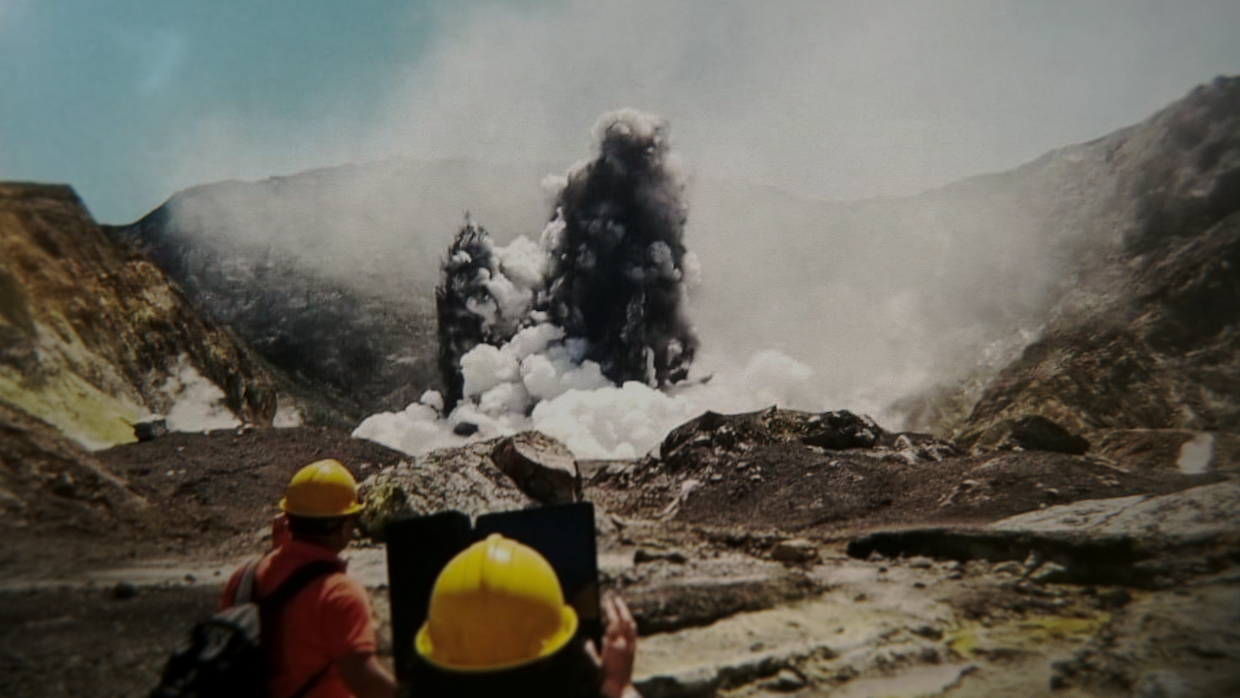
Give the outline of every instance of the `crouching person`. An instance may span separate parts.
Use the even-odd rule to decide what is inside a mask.
[[[219,604],[224,609],[245,598],[258,600],[262,613],[262,642],[268,657],[267,695],[271,698],[389,698],[395,695],[395,679],[375,658],[377,641],[368,597],[362,584],[345,574],[346,563],[338,555],[352,539],[356,516],[360,511],[354,478],[337,460],[323,460],[309,464],[294,475],[279,506],[287,518],[288,533],[271,552],[235,571],[226,586]],[[238,594],[243,587],[250,592]]]
[[[415,655],[428,666],[406,693],[410,696],[462,698],[466,696],[537,696],[541,698],[640,698],[631,681],[636,648],[636,626],[626,605],[616,596],[604,601],[607,626],[601,651],[590,642],[578,639],[578,618],[573,608],[566,604],[556,574],[550,564],[534,549],[495,533],[454,557],[440,573],[432,590],[427,619],[415,636]]]

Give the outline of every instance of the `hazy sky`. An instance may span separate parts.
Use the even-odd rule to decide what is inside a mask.
[[[0,0],[0,178],[66,182],[75,186],[99,219],[110,222],[132,221],[184,186],[231,177],[254,178],[385,156],[466,157],[563,163],[590,155],[589,127],[602,111],[630,105],[668,117],[676,145],[699,175],[749,178],[817,197],[846,198],[915,191],[976,173],[1010,168],[1055,147],[1093,138],[1143,118],[1217,74],[1240,74],[1240,1],[1169,1],[758,2],[641,0],[478,2],[290,0]]]

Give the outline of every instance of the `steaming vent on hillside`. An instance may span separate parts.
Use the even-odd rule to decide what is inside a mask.
[[[688,211],[684,201],[685,180],[667,140],[667,124],[662,119],[630,109],[603,115],[594,128],[600,146],[596,159],[576,166],[556,182],[555,210],[537,242],[521,235],[504,247],[495,245],[483,227],[468,218],[447,252],[436,293],[439,328],[439,367],[447,395],[431,391],[402,412],[377,414],[362,422],[355,434],[414,454],[533,427],[565,441],[579,457],[612,458],[635,457],[652,449],[670,428],[708,409],[752,409],[773,404],[808,406],[798,395],[810,369],[777,352],[760,352],[743,371],[711,381],[688,379],[698,343],[687,313],[687,297],[700,275],[698,262],[683,240]]]

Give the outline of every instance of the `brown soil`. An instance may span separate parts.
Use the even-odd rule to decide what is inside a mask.
[[[315,460],[333,458],[340,461],[359,481],[375,470],[409,460],[409,456],[368,441],[352,438],[347,430],[327,427],[303,427],[282,429],[264,428],[216,431],[205,434],[172,433],[148,442],[114,447],[96,454],[100,461],[131,484],[132,489],[166,511],[178,537],[191,537],[225,555],[234,547],[251,545],[254,535],[264,532],[271,518],[278,513],[277,504],[291,476],[303,466]]]
[[[351,438],[347,430],[323,427],[286,428],[247,428],[206,433],[172,433],[148,442],[123,445],[89,455],[62,441],[30,444],[31,435],[15,436],[13,431],[0,430],[0,447],[11,461],[27,463],[37,456],[46,464],[68,462],[76,466],[73,482],[86,482],[79,472],[90,472],[73,457],[127,483],[111,487],[147,506],[120,508],[79,485],[78,491],[42,492],[29,485],[21,494],[26,501],[25,520],[3,520],[10,532],[0,543],[0,558],[5,562],[0,579],[26,578],[53,579],[136,560],[160,557],[206,559],[225,559],[248,553],[265,534],[285,485],[297,468],[320,458],[337,458],[359,479],[378,468],[397,464],[409,457],[371,442]],[[45,478],[56,488],[55,477]]]
[[[109,589],[67,589],[26,593],[0,593],[0,696],[90,696],[101,698],[142,696],[151,690],[170,650],[184,640],[192,622],[211,615],[220,593],[213,587],[180,587],[167,589],[142,589],[136,596],[118,600]]]

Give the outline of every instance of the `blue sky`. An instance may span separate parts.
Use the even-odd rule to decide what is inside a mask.
[[[227,178],[257,178],[335,164],[399,156],[566,162],[588,154],[590,124],[604,110],[630,105],[665,115],[690,166],[703,175],[748,178],[813,196],[836,198],[908,193],[974,173],[1010,168],[1054,147],[1092,138],[1141,119],[1217,74],[1240,74],[1240,1],[1154,2],[1098,0],[1094,2],[740,2],[735,0],[483,2],[253,0],[0,0],[0,178],[71,183],[103,222],[133,221],[184,186]]]

